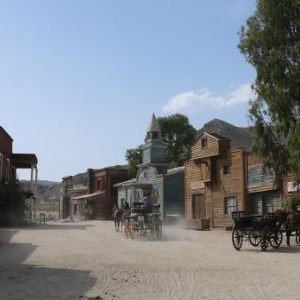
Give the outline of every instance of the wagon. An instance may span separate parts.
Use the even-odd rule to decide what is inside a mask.
[[[134,239],[137,234],[143,235],[150,234],[155,238],[160,239],[162,235],[162,222],[160,218],[160,214],[159,210],[160,206],[159,204],[153,204],[153,211],[149,212],[143,209],[143,203],[138,202],[133,204],[131,211],[125,219],[124,224],[125,230],[124,230],[126,238]]]
[[[274,248],[277,248],[281,245],[283,237],[282,229],[283,225],[283,220],[277,215],[273,213],[267,213],[260,215],[252,215],[248,214],[244,211],[233,211],[232,214],[232,218],[234,222],[234,226],[232,230],[232,241],[233,245],[236,250],[241,250],[244,240],[248,240],[251,245],[255,247],[260,245],[262,251],[266,251],[269,245]]]

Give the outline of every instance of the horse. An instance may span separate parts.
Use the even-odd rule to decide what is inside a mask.
[[[114,206],[113,211],[113,220],[114,218],[115,227],[116,231],[120,231],[120,228],[122,233],[123,221],[123,210],[118,208],[117,206]]]
[[[290,246],[290,237],[292,234],[292,232],[295,232],[296,239],[296,243],[299,244],[300,242],[300,212],[298,211],[292,211],[287,214],[286,231],[287,241],[287,245]]]
[[[287,242],[287,246],[290,246],[290,238],[293,232],[295,232],[296,239],[296,243],[299,244],[300,242],[300,212],[295,210],[290,211],[286,211],[281,209],[277,209],[274,213],[279,219],[281,224],[283,224],[284,229],[286,233]]]

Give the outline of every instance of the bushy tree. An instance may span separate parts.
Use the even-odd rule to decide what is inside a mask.
[[[256,12],[247,21],[246,25],[241,28],[239,48],[246,59],[256,70],[256,77],[253,88],[257,95],[257,99],[253,99],[250,103],[249,116],[256,134],[254,149],[256,153],[264,158],[266,166],[272,167],[276,174],[284,178],[290,169],[295,173],[299,182],[300,150],[300,46],[300,0],[258,0]]]
[[[189,119],[185,116],[180,114],[175,114],[170,116],[157,118],[157,121],[160,127],[161,131],[162,140],[166,146],[166,159],[169,163],[169,167],[174,167],[183,166],[186,160],[190,159],[191,153],[191,144],[195,141],[197,130],[189,123]],[[138,166],[137,165],[142,163],[142,151],[143,145],[141,145],[135,149],[128,149],[126,152],[125,157],[128,162],[129,166],[129,173],[133,176],[135,176],[138,170]]]
[[[129,149],[126,151],[125,158],[127,160],[128,164],[128,173],[132,176],[134,177],[137,173],[138,169],[138,165],[142,163],[142,144],[135,149]]]
[[[19,183],[8,183],[4,184],[0,184],[0,225],[5,225],[9,226],[20,225],[24,219],[24,215],[26,207],[25,206],[25,201],[26,195],[23,191]]]
[[[166,158],[170,165],[170,167],[176,167],[183,166],[185,161],[189,160],[191,156],[191,146],[194,141],[196,137],[197,131],[189,122],[188,117],[181,114],[175,114],[165,117],[161,117],[157,118],[157,122],[159,123],[161,131],[162,140],[166,145]]]

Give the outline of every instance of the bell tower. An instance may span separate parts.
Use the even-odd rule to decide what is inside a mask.
[[[162,171],[158,173],[165,173],[167,169],[168,164],[165,155],[166,147],[161,139],[161,130],[154,113],[153,114],[149,124],[146,134],[145,143],[143,147],[143,161],[140,167],[147,166],[153,166],[157,168],[155,169]]]

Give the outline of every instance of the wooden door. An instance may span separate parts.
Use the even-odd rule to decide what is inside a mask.
[[[205,199],[204,194],[194,194],[192,199],[193,219],[205,219],[206,217],[206,210]]]

